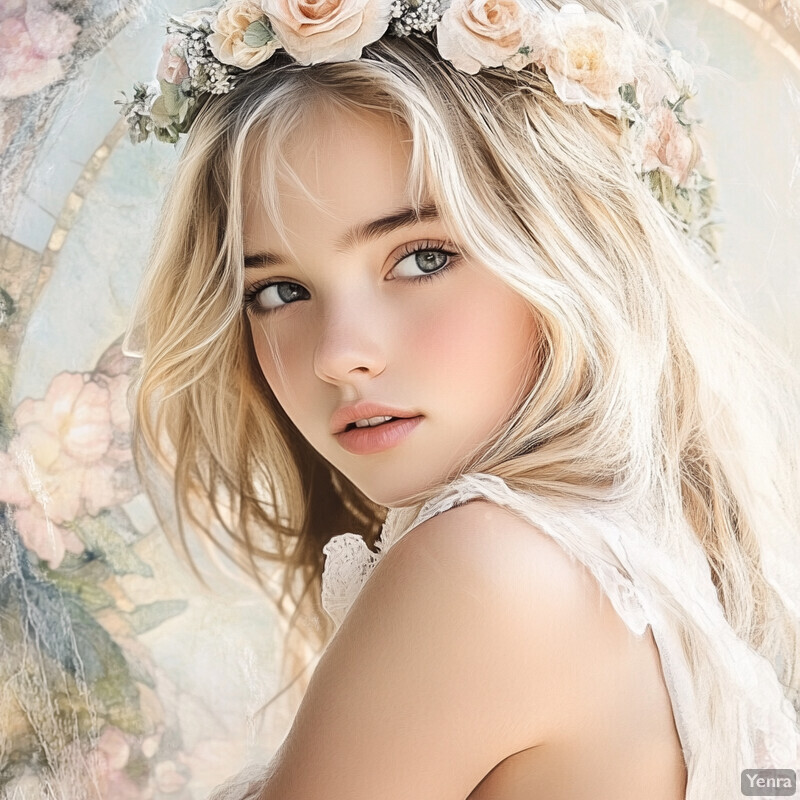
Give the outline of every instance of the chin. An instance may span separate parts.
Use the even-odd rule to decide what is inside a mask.
[[[371,501],[387,508],[410,506],[419,502],[416,496],[430,487],[436,480],[437,476],[432,476],[417,474],[412,477],[408,476],[407,471],[388,470],[378,475],[379,469],[373,469],[369,477],[364,479],[354,476],[350,478],[363,494],[367,496]]]

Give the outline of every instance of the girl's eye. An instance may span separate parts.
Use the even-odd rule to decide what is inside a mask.
[[[410,246],[402,252],[392,272],[396,272],[404,261],[408,261],[411,272],[400,276],[420,279],[431,278],[441,274],[451,266],[458,254],[454,252],[443,249],[444,245],[430,242],[426,242],[422,244]],[[418,273],[413,270],[421,270],[423,274]]]
[[[308,293],[306,289],[298,284],[287,281],[277,281],[273,282],[263,282],[255,285],[245,293],[245,309],[254,313],[265,313],[289,304],[298,299],[307,299]],[[307,297],[298,296],[303,294]]]
[[[442,243],[426,242],[407,246],[397,259],[391,273],[394,273],[407,261],[407,266],[402,266],[400,277],[416,280],[429,280],[442,274],[452,266],[459,254],[445,249]],[[245,310],[255,314],[270,312],[294,303],[296,300],[309,299],[309,292],[299,284],[288,281],[267,281],[253,285],[245,294],[244,303]]]

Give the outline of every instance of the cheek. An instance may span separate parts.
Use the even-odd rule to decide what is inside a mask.
[[[509,290],[498,291],[497,287],[478,280],[470,290],[453,295],[424,325],[417,329],[423,333],[414,350],[433,368],[445,373],[451,382],[471,383],[476,391],[485,384],[497,390],[498,384],[506,389],[519,381],[525,370],[525,358],[529,352],[533,320],[523,301]]]
[[[297,360],[292,347],[285,344],[277,343],[270,344],[270,339],[264,330],[259,330],[257,321],[252,324],[253,343],[258,363],[267,382],[283,407],[288,396],[287,388],[295,382],[296,378],[293,374],[293,367]]]

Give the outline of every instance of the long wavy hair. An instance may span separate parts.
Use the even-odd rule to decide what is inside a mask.
[[[231,93],[210,98],[193,125],[163,208],[132,328],[144,354],[136,386],[134,442],[140,474],[163,520],[187,552],[187,528],[215,542],[267,589],[264,575],[280,575],[280,591],[271,593],[288,632],[284,665],[302,663],[288,643],[293,630],[319,654],[334,630],[319,601],[323,546],[334,534],[358,530],[373,545],[387,513],[312,449],[282,410],[258,367],[243,304],[242,196],[245,166],[259,153],[265,207],[280,230],[276,181],[289,170],[284,147],[319,108],[385,115],[406,130],[412,143],[408,184],[417,207],[433,198],[450,235],[465,255],[482,262],[529,302],[542,330],[530,390],[503,427],[457,468],[495,474],[512,486],[543,495],[616,502],[648,511],[649,523],[669,532],[685,519],[703,548],[724,614],[737,634],[772,662],[788,697],[799,708],[798,612],[776,578],[779,566],[798,568],[800,379],[787,360],[709,279],[706,262],[631,169],[621,150],[617,120],[583,105],[565,105],[538,70],[483,69],[477,76],[460,72],[439,57],[430,38],[383,38],[365,48],[360,61],[302,66],[279,50],[267,63],[246,73]],[[584,5],[642,31],[623,3],[597,0]],[[443,487],[437,484],[413,500],[420,503]]]

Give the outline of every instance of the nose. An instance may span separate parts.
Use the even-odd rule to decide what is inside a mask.
[[[386,367],[386,352],[384,340],[384,331],[377,314],[368,312],[364,304],[349,302],[329,311],[321,322],[321,328],[314,354],[314,371],[319,378],[331,383],[340,384],[352,381],[355,376],[378,376]]]

